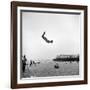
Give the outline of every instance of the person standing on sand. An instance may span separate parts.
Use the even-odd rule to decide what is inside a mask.
[[[26,63],[27,59],[26,60],[26,55],[24,55],[22,62],[22,71],[25,72]]]

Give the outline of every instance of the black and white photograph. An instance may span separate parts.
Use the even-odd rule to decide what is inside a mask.
[[[87,6],[74,5],[60,4],[39,3],[25,2],[12,2],[11,5],[12,9],[11,17],[12,15],[11,26],[12,31],[11,29],[12,40],[11,44],[12,48],[11,55],[12,62],[11,69],[12,73],[11,74],[11,84],[12,88],[21,88],[45,86],[53,86],[79,84],[83,84],[87,83]]]
[[[75,12],[69,13],[71,12],[58,12],[38,11],[22,10],[21,13],[22,29],[21,27],[22,33],[22,44],[21,42],[22,48],[22,57],[21,74],[21,78],[42,77],[62,76],[66,76],[79,75],[79,70],[80,52],[80,34],[81,24],[80,26],[81,20],[80,13]]]

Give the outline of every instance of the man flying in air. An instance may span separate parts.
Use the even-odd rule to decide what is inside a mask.
[[[53,40],[48,40],[45,36],[45,31],[42,35],[42,38],[48,43],[53,43]]]

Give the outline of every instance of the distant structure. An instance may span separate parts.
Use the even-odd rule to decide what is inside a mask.
[[[71,61],[69,62],[74,61],[80,62],[79,61],[79,54],[75,55],[57,55],[57,57],[52,60],[57,61]]]
[[[42,35],[42,38],[48,43],[53,43],[53,40],[48,40],[45,36],[45,31]]]

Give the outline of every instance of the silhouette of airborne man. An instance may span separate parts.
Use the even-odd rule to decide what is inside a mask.
[[[48,40],[45,36],[45,31],[42,35],[42,38],[48,43],[53,43],[53,40]]]

